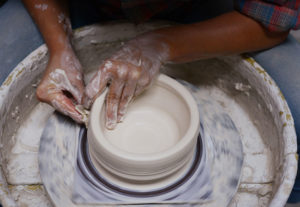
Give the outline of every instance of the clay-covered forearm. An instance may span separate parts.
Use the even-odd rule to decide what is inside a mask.
[[[72,34],[71,29],[71,25],[68,16],[67,6],[67,2],[63,0],[22,0],[27,9],[37,25],[49,49],[50,53],[55,53],[63,50],[70,46],[70,35]]]
[[[168,49],[168,58],[164,61],[177,62],[184,62],[207,58],[213,57],[221,55],[236,54],[246,52],[255,51],[271,47],[283,41],[287,36],[289,32],[274,33],[268,31],[258,22],[237,12],[233,11],[209,20],[198,23],[165,28],[154,31],[154,36],[159,36],[160,41],[167,45]]]

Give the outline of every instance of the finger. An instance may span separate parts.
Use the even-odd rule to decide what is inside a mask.
[[[109,91],[106,98],[106,127],[109,129],[114,129],[117,123],[117,116],[118,108],[121,96],[124,86],[124,82],[119,79],[115,79],[117,80],[113,80],[110,86]]]
[[[119,106],[118,111],[117,118],[117,122],[122,122],[124,118],[124,116],[127,110],[127,108],[133,97],[135,93],[137,81],[130,81],[132,82],[127,82],[125,86],[124,87],[123,92],[121,97]]]
[[[74,101],[78,103],[76,104],[81,104],[84,90],[84,87],[82,79],[82,74],[78,71],[68,71],[60,69],[56,69],[49,74],[50,78],[50,84],[52,88],[64,91],[65,92],[70,93],[74,99]]]
[[[75,84],[77,85],[73,85],[70,87],[62,88],[63,91],[67,93],[70,93],[72,96],[74,102],[76,102],[76,104],[82,104],[83,100],[84,92],[84,88],[83,84],[77,83]],[[67,95],[66,93],[65,95]]]
[[[83,102],[85,108],[90,108],[95,99],[102,93],[107,85],[107,84],[110,79],[110,74],[100,69],[94,76],[90,82],[86,87],[85,90],[85,96]]]
[[[140,80],[137,84],[134,96],[135,97],[139,96],[145,89],[149,87],[150,84],[145,84],[144,81],[140,82]]]
[[[140,95],[145,89],[145,86],[142,86],[137,84],[136,89],[134,95],[134,97],[136,97]]]
[[[84,86],[83,79],[83,75],[80,73],[75,76],[77,76],[75,81],[74,81],[72,85],[73,85],[73,90],[70,90],[70,92],[73,96],[77,103],[78,104],[82,105],[83,103],[83,99],[85,87]]]
[[[138,81],[134,96],[134,97],[138,96],[142,93],[148,88],[152,85],[156,77],[154,76],[155,77],[150,76],[147,74],[148,75],[143,75]]]
[[[59,92],[55,94],[51,94],[48,99],[52,101],[48,102],[57,110],[62,113],[70,117],[75,121],[79,123],[83,123],[83,118],[81,114],[77,111],[74,104],[71,99],[67,98],[62,92]]]

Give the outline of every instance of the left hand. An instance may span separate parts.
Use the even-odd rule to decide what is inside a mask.
[[[79,123],[84,123],[84,118],[80,112],[76,109],[76,105],[81,105],[83,101],[84,89],[84,84],[83,79],[82,68],[80,63],[73,50],[70,47],[69,49],[61,51],[54,53],[50,53],[50,57],[48,63],[45,73],[36,91],[37,98],[41,101],[47,103],[51,105],[57,110],[66,115],[70,117],[74,120]]]
[[[85,89],[85,102],[84,100],[85,107],[89,108],[93,102],[105,89],[108,83],[110,83],[109,90],[106,99],[106,127],[109,129],[114,129],[117,123],[122,121],[127,108],[131,100],[143,92],[146,88],[150,86],[157,75],[158,75],[162,62],[166,59],[168,51],[166,47],[156,38],[150,35],[145,35],[127,43],[110,58],[104,61],[95,75]]]

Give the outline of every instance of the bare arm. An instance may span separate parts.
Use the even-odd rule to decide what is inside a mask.
[[[38,99],[51,105],[59,111],[69,116],[78,122],[82,122],[82,115],[76,110],[75,105],[82,104],[84,87],[81,66],[72,48],[71,41],[72,32],[65,1],[53,0],[22,0],[37,25],[48,47],[50,54],[49,61],[42,80],[37,89],[36,93]]]
[[[287,36],[289,32],[273,33],[268,31],[258,22],[250,18],[235,11],[234,11],[203,22],[192,24],[166,28],[161,29],[153,32],[154,34],[158,34],[161,38],[161,42],[167,44],[169,49],[169,56],[167,61],[178,62],[183,62],[208,58],[221,55],[236,54],[269,48],[282,42]]]
[[[30,14],[34,20],[38,27],[49,49],[50,53],[54,53],[58,51],[63,50],[71,46],[70,41],[70,35],[72,34],[70,22],[68,16],[68,11],[66,8],[66,1],[62,0],[61,1],[57,0],[22,0]]]

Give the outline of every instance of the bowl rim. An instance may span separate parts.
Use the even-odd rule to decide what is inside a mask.
[[[96,120],[95,122],[89,121],[89,129],[91,129],[92,135],[94,140],[93,142],[94,144],[97,138],[97,143],[102,149],[106,151],[105,154],[109,154],[114,155],[116,159],[123,160],[139,162],[155,162],[167,159],[171,157],[181,151],[185,151],[186,148],[192,141],[197,139],[199,132],[200,124],[200,120],[198,108],[196,101],[190,92],[184,86],[174,79],[163,74],[161,74],[157,77],[156,84],[162,85],[167,88],[167,87],[171,88],[176,91],[185,102],[187,106],[189,113],[189,118],[190,124],[184,134],[181,138],[173,147],[162,152],[157,153],[145,154],[140,154],[127,152],[118,148],[105,139],[102,131],[100,127],[100,118],[95,117],[100,115],[105,99],[107,92],[107,90],[98,97],[94,102],[100,102],[101,106],[96,109],[95,105],[93,105],[90,116],[90,119]]]

